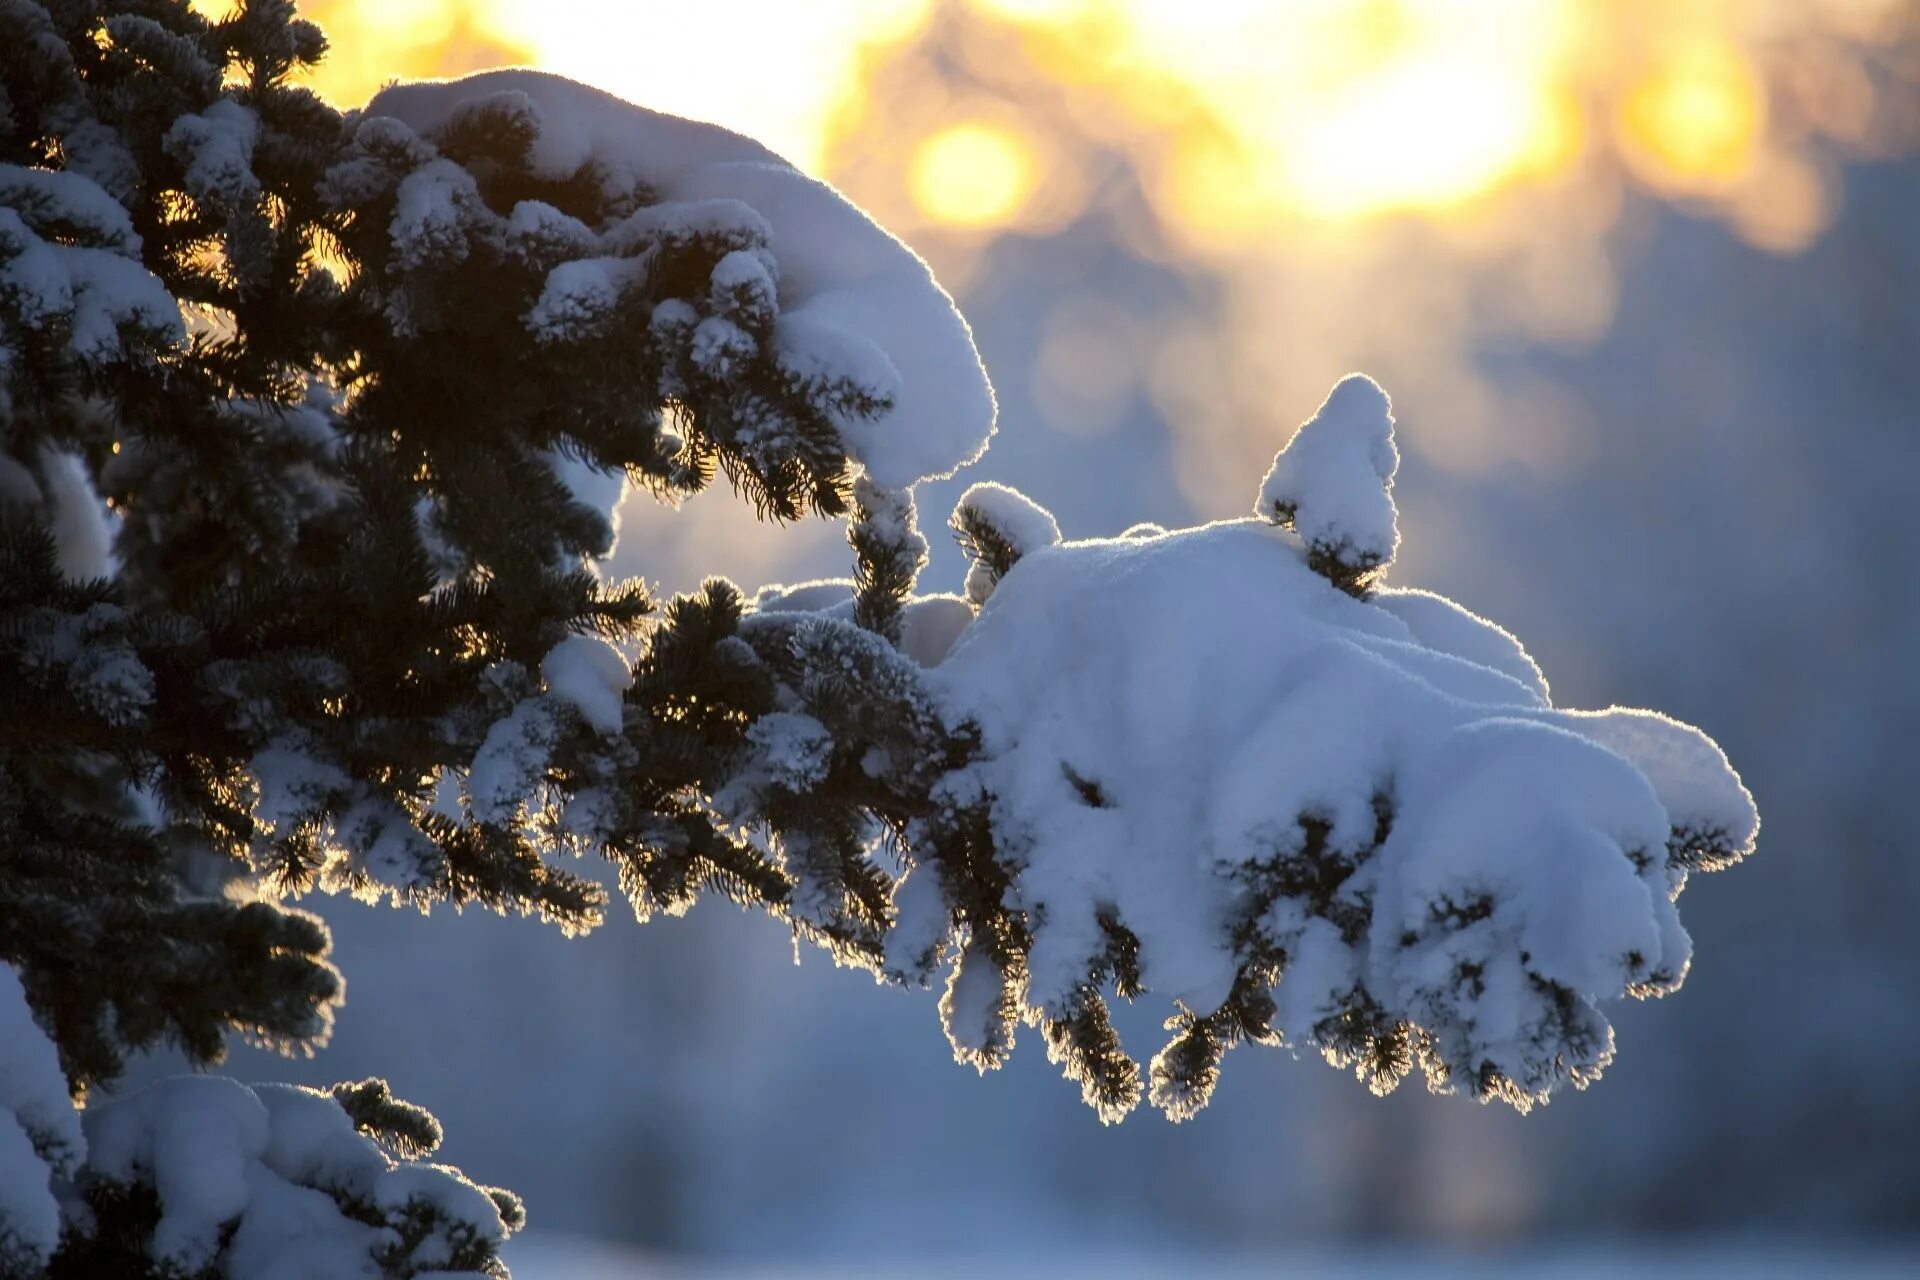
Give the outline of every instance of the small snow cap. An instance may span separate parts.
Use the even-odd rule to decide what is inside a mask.
[[[1354,373],[1340,380],[1314,415],[1278,454],[1262,483],[1255,510],[1260,515],[1300,534],[1317,569],[1350,592],[1359,593],[1391,562],[1398,543],[1397,515],[1390,493],[1399,458],[1394,442],[1391,402],[1380,386],[1365,374]]]

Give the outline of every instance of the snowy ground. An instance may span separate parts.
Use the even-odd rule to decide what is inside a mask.
[[[609,1245],[534,1234],[515,1241],[505,1252],[517,1280],[611,1280],[634,1276],[679,1280],[1039,1280],[1159,1280],[1162,1276],[1202,1280],[1390,1280],[1417,1275],[1422,1280],[1627,1280],[1798,1280],[1909,1280],[1920,1273],[1920,1244],[1892,1245],[1798,1241],[1773,1243],[1747,1240],[1656,1246],[1567,1245],[1483,1252],[1381,1248],[1212,1258],[1174,1251],[1076,1256],[1042,1253],[935,1261],[896,1259],[854,1265],[841,1260],[788,1264],[667,1259]]]

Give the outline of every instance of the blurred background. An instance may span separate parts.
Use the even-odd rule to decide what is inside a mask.
[[[239,1055],[236,1075],[322,1082],[379,1072],[447,1123],[446,1159],[526,1194],[533,1218],[522,1277],[630,1274],[635,1257],[669,1269],[814,1266],[829,1274],[944,1274],[1099,1257],[1105,1274],[1197,1273],[1204,1258],[1284,1259],[1292,1269],[1357,1275],[1398,1258],[1604,1258],[1649,1251],[1741,1274],[1825,1274],[1834,1256],[1920,1261],[1920,874],[1912,819],[1920,741],[1920,283],[1920,6],[1909,0],[515,0],[307,0],[335,45],[315,84],[337,104],[359,104],[384,81],[524,62],[754,135],[844,191],[927,257],[969,317],[1001,401],[1000,435],[980,465],[919,495],[937,550],[923,590],[956,590],[962,563],[938,529],[964,482],[1003,479],[1052,508],[1070,538],[1244,514],[1272,455],[1342,373],[1363,368],[1392,392],[1400,425],[1403,550],[1391,581],[1438,590],[1503,623],[1527,642],[1563,706],[1653,705],[1719,739],[1757,796],[1765,824],[1757,857],[1686,895],[1699,956],[1681,995],[1614,1010],[1621,1055],[1600,1085],[1526,1118],[1411,1088],[1384,1102],[1318,1061],[1260,1049],[1234,1053],[1212,1107],[1178,1128],[1149,1112],[1103,1130],[1033,1042],[986,1080],[952,1063],[929,995],[880,990],[721,902],[641,929],[617,914],[589,939],[476,915],[427,919],[324,901],[351,995],[330,1049],[305,1064]],[[748,587],[848,571],[838,526],[761,527],[724,491],[669,512],[632,499],[613,567],[677,590],[722,572]],[[1122,1034],[1149,1045],[1157,1015],[1143,1006]]]

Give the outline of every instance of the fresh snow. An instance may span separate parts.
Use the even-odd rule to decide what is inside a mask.
[[[1229,933],[1243,869],[1301,851],[1307,817],[1326,823],[1328,849],[1352,859],[1373,847],[1376,797],[1391,797],[1395,823],[1348,891],[1376,895],[1371,940],[1355,947],[1284,899],[1271,926],[1296,963],[1280,986],[1282,1031],[1303,1039],[1356,982],[1435,1034],[1463,1028],[1459,1059],[1491,1062],[1535,1095],[1549,1087],[1525,1052],[1544,1014],[1532,977],[1564,984],[1589,1001],[1678,984],[1690,953],[1672,904],[1686,873],[1667,864],[1669,832],[1687,827],[1718,832],[1737,851],[1752,841],[1753,804],[1715,747],[1698,732],[1646,712],[1567,713],[1551,708],[1535,667],[1509,635],[1465,611],[1404,595],[1357,601],[1312,572],[1285,531],[1252,518],[1159,535],[1043,546],[1023,556],[932,676],[952,717],[980,725],[986,754],[969,782],[992,799],[997,844],[1019,868],[1012,894],[1035,923],[1029,1001],[1058,1018],[1105,942],[1096,917],[1110,909],[1139,937],[1146,985],[1195,1012],[1220,1006],[1237,972]],[[1492,914],[1469,930],[1426,930],[1448,907],[1486,898]],[[1457,983],[1461,964],[1481,968],[1484,993]],[[1412,615],[1437,647],[1425,646],[1399,611],[1413,599]],[[1091,804],[1075,779],[1095,785],[1103,802]]]
[[[1447,1087],[1446,1070],[1499,1073],[1519,1106],[1595,1077],[1611,1056],[1612,1032],[1595,1002],[1678,987],[1692,955],[1674,905],[1690,870],[1730,862],[1749,849],[1758,826],[1752,800],[1716,746],[1698,731],[1649,711],[1559,711],[1537,666],[1510,633],[1439,596],[1396,588],[1359,598],[1317,571],[1315,549],[1337,544],[1384,566],[1397,542],[1389,489],[1395,458],[1387,399],[1369,379],[1344,380],[1275,464],[1260,491],[1261,518],[1053,545],[1052,518],[1009,490],[969,489],[955,518],[988,522],[1020,555],[929,677],[951,723],[978,726],[983,759],[942,784],[952,799],[987,798],[999,854],[1015,871],[1009,900],[1033,925],[1027,1007],[1049,1018],[1066,1017],[1108,940],[1100,920],[1114,916],[1137,937],[1145,986],[1198,1015],[1221,1006],[1243,961],[1234,927],[1263,871],[1317,849],[1346,870],[1331,905],[1283,893],[1254,924],[1289,960],[1277,992],[1276,1030],[1304,1045],[1360,991],[1431,1035],[1430,1084]],[[978,1013],[972,968],[948,1000]],[[1292,530],[1271,519],[1276,502],[1293,511]],[[1338,928],[1369,914],[1364,937]]]
[[[1675,905],[1691,871],[1722,866],[1750,850],[1759,824],[1752,800],[1718,747],[1697,730],[1651,711],[1555,709],[1545,676],[1514,635],[1430,591],[1353,583],[1351,569],[1385,570],[1399,541],[1390,489],[1397,456],[1386,394],[1358,374],[1343,381],[1283,452],[1262,484],[1255,517],[1172,531],[1137,525],[1118,538],[1062,542],[1054,517],[1014,489],[978,483],[960,497],[951,523],[974,547],[966,594],[909,600],[900,648],[920,664],[950,726],[979,731],[980,758],[939,783],[937,800],[988,805],[997,855],[1013,874],[1007,901],[1033,929],[1024,990],[1010,991],[986,956],[960,961],[942,1004],[959,1056],[983,1063],[1006,997],[1032,1018],[1068,1019],[1118,920],[1137,939],[1144,986],[1196,1016],[1221,1008],[1246,962],[1247,927],[1285,958],[1272,1025],[1288,1044],[1329,1048],[1328,1027],[1364,1002],[1416,1028],[1432,1088],[1485,1077],[1522,1108],[1596,1077],[1612,1056],[1612,1031],[1597,1002],[1669,992],[1685,980],[1692,950]],[[901,884],[885,970],[919,983],[968,941],[943,917],[936,877],[917,868]],[[842,579],[763,589],[751,604],[758,615],[810,613],[851,621],[854,583]],[[1295,889],[1256,899],[1263,878],[1311,856],[1335,872],[1327,901]],[[743,822],[774,761],[747,764],[725,810]]]
[[[1343,378],[1312,417],[1276,457],[1261,486],[1255,508],[1257,514],[1292,526],[1307,544],[1361,567],[1391,560],[1398,540],[1391,484],[1400,459],[1392,437],[1391,403],[1379,386],[1363,374]]]
[[[262,190],[253,170],[254,149],[260,122],[251,110],[230,98],[221,98],[200,114],[187,114],[177,118],[164,140],[170,153],[183,162],[185,189],[198,199],[211,200],[230,209],[246,209]]]
[[[960,634],[974,620],[974,608],[964,597],[948,594],[935,594],[911,598],[902,609],[899,650],[923,667],[933,667],[943,660]],[[853,618],[855,583],[850,579],[829,579],[792,585],[771,585],[763,588],[751,601],[752,610],[758,614],[818,613],[848,622]]]
[[[109,1184],[152,1187],[162,1212],[151,1242],[156,1264],[191,1275],[216,1260],[225,1248],[225,1274],[254,1280],[343,1280],[380,1277],[389,1258],[413,1273],[451,1266],[460,1250],[478,1240],[498,1245],[509,1234],[496,1203],[482,1190],[446,1166],[394,1160],[361,1134],[331,1095],[285,1084],[250,1087],[218,1076],[180,1076],[157,1082],[126,1096],[88,1109],[85,1119],[89,1174]],[[343,1200],[371,1213],[371,1223],[343,1213]]]
[[[79,1117],[70,1101],[55,1046],[33,1019],[18,973],[9,965],[0,963],[0,1275],[42,1266],[59,1244],[60,1214],[54,1182],[72,1177],[87,1152]]]
[[[593,636],[575,635],[560,641],[542,660],[540,671],[550,694],[575,709],[596,732],[611,736],[621,732],[623,695],[632,678],[625,660],[610,643]]]
[[[75,358],[96,363],[120,357],[122,328],[138,329],[161,343],[183,342],[186,330],[177,303],[162,283],[138,262],[140,243],[125,209],[94,181],[78,173],[32,169],[0,164],[0,294],[26,328],[43,331],[63,322],[68,328],[65,341]]]
[[[782,367],[802,381],[844,378],[891,405],[873,418],[842,412],[835,422],[851,454],[883,488],[900,488],[949,473],[980,455],[994,427],[994,398],[964,319],[921,259],[826,183],[807,176],[756,142],[713,125],[667,116],[551,74],[516,69],[386,89],[369,103],[361,129],[389,116],[426,135],[466,106],[501,95],[516,95],[539,119],[532,166],[542,176],[565,178],[589,160],[641,181],[660,198],[606,233],[612,252],[700,230],[744,226],[743,245],[764,236],[773,261],[725,259],[715,285],[747,296],[776,287],[781,308],[771,339]],[[396,249],[404,256],[461,253],[450,210],[470,194],[470,180],[432,165],[409,178],[394,225]],[[549,284],[529,320],[535,333],[582,322],[618,283],[581,265]],[[699,340],[702,359],[723,362],[737,347],[733,336],[717,329]]]
[[[999,577],[994,555],[978,544],[988,537],[1001,543],[1004,554],[1015,560],[1032,550],[1059,542],[1062,534],[1052,514],[1015,489],[993,482],[980,482],[969,487],[957,501],[952,522],[981,554],[974,555],[964,585],[965,596],[976,607],[987,601]]]

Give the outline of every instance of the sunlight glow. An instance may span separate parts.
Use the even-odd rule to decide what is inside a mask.
[[[1751,64],[1733,47],[1718,41],[1693,43],[1668,55],[1630,89],[1621,108],[1620,125],[1629,158],[1647,170],[1651,180],[1684,188],[1722,186],[1743,178],[1754,165],[1762,134],[1765,90]]]
[[[1808,168],[1803,143],[1813,133],[1868,151],[1885,116],[1861,51],[1894,38],[1903,0],[1797,0],[1789,6],[1729,0],[1173,0],[740,0],[704,5],[675,0],[308,0],[302,7],[334,36],[334,52],[313,80],[332,99],[352,106],[385,82],[523,62],[569,75],[655,108],[748,132],[812,173],[866,159],[865,181],[889,165],[913,225],[1040,230],[1065,224],[1088,189],[1069,168],[1085,147],[1059,142],[1013,89],[1000,100],[991,85],[1038,75],[1072,96],[1073,127],[1128,153],[1143,172],[1149,204],[1197,246],[1237,243],[1304,221],[1344,227],[1401,215],[1468,224],[1494,195],[1566,182],[1596,155],[1618,155],[1638,182],[1713,206],[1754,242],[1782,250],[1806,243],[1830,211],[1819,174]],[[917,83],[889,82],[886,103],[871,102],[874,69],[918,41],[931,40],[989,96],[952,92],[943,70]]]
[[[996,125],[970,122],[948,127],[920,142],[908,174],[910,192],[919,210],[935,220],[960,227],[984,227],[1002,223],[1020,208],[1032,191],[1035,179],[1032,149],[1015,131]]]

